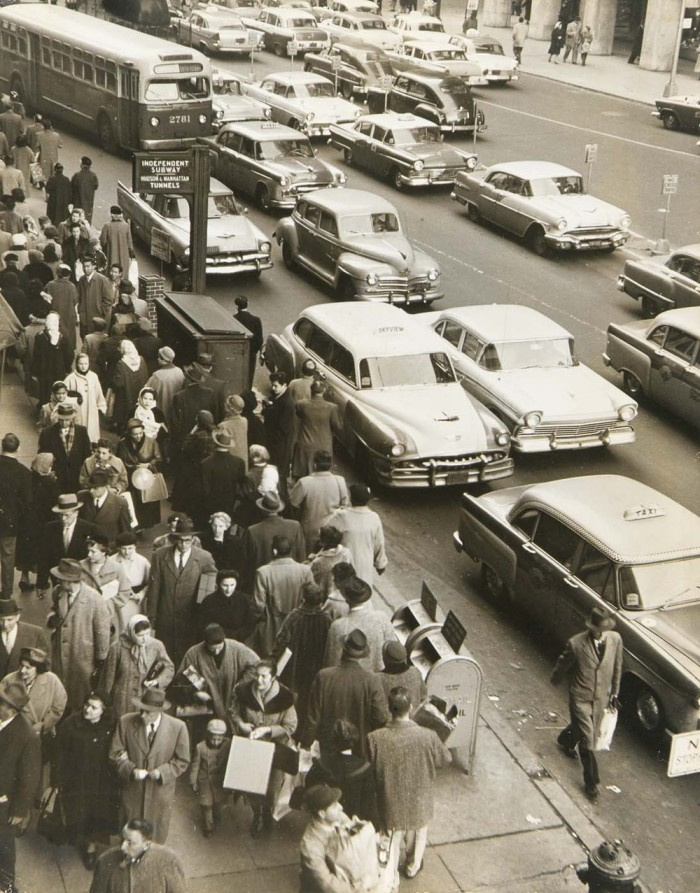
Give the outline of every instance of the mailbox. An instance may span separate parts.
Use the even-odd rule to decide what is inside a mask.
[[[450,611],[441,626],[431,622],[411,632],[411,646],[406,648],[411,663],[420,670],[426,683],[429,696],[434,696],[444,701],[448,710],[454,706],[458,723],[444,743],[452,751],[453,763],[467,772],[471,771],[479,719],[482,679],[481,668],[464,644],[466,630],[454,613]]]
[[[212,354],[214,363],[213,374],[216,378],[229,382],[231,392],[240,393],[249,388],[249,358],[251,333],[209,296],[190,293],[171,292],[155,300],[159,338],[175,351],[177,363],[186,365],[197,360],[202,353]]]
[[[427,584],[424,582],[422,586],[421,597],[406,603],[394,611],[391,620],[397,637],[404,646],[407,652],[410,652],[417,633],[429,627],[433,630],[439,630],[445,620],[445,615]]]

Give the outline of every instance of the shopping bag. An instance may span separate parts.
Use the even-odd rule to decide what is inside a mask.
[[[68,835],[62,801],[58,788],[52,787],[46,789],[42,797],[37,827],[37,832],[47,840],[55,845],[62,845],[68,842]]]
[[[234,735],[232,742],[226,769],[223,787],[227,789],[262,795],[267,793],[274,755],[275,747],[272,742],[258,739],[250,739]]]
[[[328,840],[327,857],[331,864],[335,875],[351,887],[353,891],[370,891],[377,885],[379,878],[379,865],[376,832],[371,822],[356,820],[350,826],[336,828],[334,835]]]
[[[142,502],[147,503],[158,502],[168,498],[168,489],[164,478],[162,474],[158,472],[153,475],[153,480],[147,489],[142,491]]]
[[[138,288],[139,271],[137,259],[133,258],[130,261],[128,272],[128,280],[133,284],[135,288]]]
[[[599,729],[595,741],[594,751],[606,751],[610,749],[618,717],[618,711],[613,708],[606,707],[603,712]]]
[[[34,162],[29,165],[30,179],[32,185],[38,188],[43,187],[44,179],[43,172],[41,164],[38,162]]]

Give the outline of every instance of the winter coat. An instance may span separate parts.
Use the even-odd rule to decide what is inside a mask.
[[[79,517],[95,526],[107,537],[112,545],[120,533],[129,532],[131,528],[129,512],[125,499],[110,490],[106,495],[99,509],[96,508],[93,497],[89,490],[80,490],[77,497],[83,504],[79,512]]]
[[[0,637],[0,679],[19,669],[20,654],[23,648],[38,648],[48,653],[49,648],[48,641],[44,630],[37,626],[19,621],[17,625],[17,633],[14,646],[9,656]]]
[[[169,430],[173,431],[173,423],[172,404],[174,395],[183,389],[185,380],[183,370],[172,364],[167,364],[156,369],[146,383],[146,387],[152,388],[155,392],[157,404],[165,416],[166,424]]]
[[[272,548],[272,541],[275,536],[280,535],[285,536],[289,539],[291,546],[291,557],[300,562],[304,561],[307,556],[305,540],[301,526],[298,522],[282,518],[278,515],[268,515],[261,521],[249,527],[246,532],[244,540],[245,557],[247,577],[253,582],[255,571],[260,567],[267,564],[273,559]]]
[[[292,466],[294,476],[299,478],[314,471],[314,453],[321,449],[333,455],[333,435],[341,432],[342,424],[338,408],[335,404],[324,399],[323,395],[314,395],[310,399],[297,402],[295,408],[297,429]]]
[[[47,207],[46,212],[53,225],[56,226],[69,215],[69,207],[72,202],[72,189],[70,180],[61,172],[54,172],[47,180],[45,186],[45,190],[47,198]]]
[[[106,412],[106,402],[98,376],[93,372],[89,370],[86,374],[75,372],[70,373],[65,380],[68,391],[75,391],[81,395],[83,401],[78,407],[76,422],[87,428],[91,442],[96,443],[100,438],[100,412]]]
[[[289,495],[290,504],[301,511],[300,520],[308,549],[312,549],[317,541],[320,528],[335,510],[350,504],[346,482],[343,477],[328,471],[314,471],[308,475],[305,470],[302,477],[296,482]]]
[[[246,645],[228,638],[224,643],[223,657],[219,666],[203,641],[186,651],[178,670],[178,678],[190,666],[206,681],[206,691],[212,698],[211,705],[216,718],[229,722],[229,710],[235,686],[243,679],[247,669],[258,662],[258,655]]]
[[[156,677],[158,689],[165,690],[173,678],[175,668],[162,642],[154,638],[148,638],[145,647],[147,657],[146,662],[149,668],[146,672],[139,668],[132,654],[133,645],[127,635],[123,634],[110,646],[106,661],[101,672],[98,689],[103,694],[110,697],[115,718],[120,719],[123,715],[134,711],[133,698],[140,697],[144,691],[143,682],[150,669],[159,663],[163,665]]]
[[[256,612],[262,617],[258,631],[261,654],[268,655],[272,653],[279,629],[287,616],[301,603],[303,585],[314,582],[313,574],[308,566],[286,556],[274,559],[257,570],[253,594]]]
[[[134,818],[142,818],[154,823],[154,841],[164,843],[167,838],[172,807],[176,791],[176,780],[188,767],[190,760],[190,748],[188,730],[183,721],[163,713],[153,743],[149,748],[146,726],[139,713],[128,713],[119,720],[110,749],[110,761],[121,783],[121,804],[127,820]],[[161,778],[157,780],[145,779],[139,782],[133,778],[134,769],[159,770]]]
[[[206,740],[199,742],[195,749],[189,772],[190,784],[195,788],[198,803],[203,806],[211,806],[219,803],[225,798],[226,794],[223,788],[223,782],[230,751],[231,741],[227,737],[219,748],[213,748],[209,746]]]
[[[31,367],[31,376],[37,379],[37,396],[41,404],[48,402],[51,396],[51,387],[55,381],[64,380],[70,369],[73,359],[73,350],[67,335],[60,333],[56,344],[52,343],[45,332],[40,332],[35,336]]]
[[[109,849],[98,858],[89,893],[186,893],[187,888],[183,868],[177,855],[171,849],[152,843],[142,857],[136,862],[125,862],[120,847]]]
[[[294,694],[275,679],[261,702],[250,681],[242,681],[235,687],[230,708],[230,720],[234,731],[242,735],[246,734],[241,730],[241,724],[252,724],[255,728],[265,726],[270,728],[269,740],[288,745],[297,725],[297,716],[294,704]]]
[[[427,697],[427,688],[420,670],[414,666],[408,666],[404,671],[397,673],[391,673],[384,670],[377,675],[383,687],[388,703],[388,696],[392,689],[399,686],[404,687],[408,690],[413,713]]]
[[[138,368],[133,371],[122,359],[116,364],[113,381],[115,396],[113,423],[118,431],[123,431],[137,401],[139,393],[144,386],[149,377],[146,361],[141,356]]]
[[[115,264],[120,264],[126,278],[128,274],[131,259],[135,255],[130,225],[124,220],[112,220],[103,226],[100,236],[100,244],[107,258],[108,266]]]
[[[39,155],[44,181],[48,181],[53,171],[53,166],[58,160],[58,150],[63,147],[59,134],[52,130],[43,129],[37,132],[37,140]],[[55,225],[63,219],[61,216]],[[64,216],[68,216],[67,211]]]
[[[379,828],[376,787],[372,765],[366,760],[353,754],[338,753],[315,759],[305,781],[305,786],[307,790],[316,785],[323,784],[338,788],[342,791],[340,802],[347,815],[371,822]]]
[[[86,219],[91,222],[93,213],[95,192],[99,187],[98,179],[95,173],[90,169],[81,167],[82,168],[71,177],[71,184],[73,196],[73,204],[84,211]]]
[[[122,632],[124,628],[121,612],[124,607],[129,603],[132,592],[129,580],[124,569],[113,556],[106,556],[104,561],[98,566],[93,564],[86,558],[80,561],[81,567],[99,583],[101,593],[109,611],[111,636],[112,640]]]
[[[41,766],[40,747],[40,740],[24,716],[18,715],[0,730],[0,790],[6,799],[0,803],[0,820],[3,824],[3,838],[12,831],[6,827],[9,816],[18,816],[23,818],[29,815],[33,800],[37,790]],[[3,841],[3,870],[7,865],[8,845]]]
[[[59,427],[57,423],[39,432],[38,452],[51,452],[54,456],[54,464],[53,469],[58,481],[61,493],[76,493],[79,488],[79,475],[83,464],[92,452],[90,440],[86,428],[79,425],[74,425],[74,439],[70,451],[66,454],[65,443],[61,436]]]
[[[218,623],[224,630],[226,638],[233,639],[240,642],[246,642],[254,631],[259,617],[254,610],[251,596],[237,589],[232,596],[226,596],[218,589],[205,598],[199,606],[198,617],[201,632],[210,623]]]
[[[56,725],[63,715],[66,707],[67,697],[65,689],[60,679],[53,673],[49,671],[37,675],[29,691],[29,700],[21,712],[38,735],[52,733]],[[1,687],[12,683],[23,684],[18,670],[6,676],[0,683]]]
[[[369,601],[355,607],[351,607],[348,614],[333,621],[329,631],[325,660],[325,666],[334,666],[341,663],[344,639],[354,629],[360,629],[367,638],[369,652],[368,657],[360,659],[360,665],[366,669],[377,672],[383,668],[382,648],[385,642],[395,640],[396,634],[388,615],[383,612],[374,610]]]
[[[384,570],[388,563],[385,550],[383,527],[379,515],[365,506],[351,506],[338,509],[324,523],[337,527],[343,534],[342,542],[352,554],[352,563],[359,578],[372,585],[373,569]]]

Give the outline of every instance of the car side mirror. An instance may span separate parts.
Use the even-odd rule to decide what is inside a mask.
[[[623,608],[630,609],[637,609],[641,607],[641,600],[639,594],[634,592],[630,592],[623,595],[622,602]]]

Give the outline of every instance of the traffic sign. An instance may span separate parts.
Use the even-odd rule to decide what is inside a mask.
[[[588,164],[597,161],[598,148],[598,144],[587,144],[585,148],[586,152],[585,161]]]
[[[671,735],[671,745],[667,773],[670,778],[700,772],[700,731],[691,731],[684,733],[679,733]]]
[[[467,11],[478,11],[479,0],[467,0],[467,5],[466,7]]]
[[[677,193],[679,179],[679,175],[663,175],[662,188],[662,195],[672,195]]]
[[[151,240],[150,251],[151,255],[164,261],[169,262],[171,258],[171,243],[170,236],[163,230],[153,227],[151,231]]]
[[[193,193],[193,175],[192,158],[190,152],[164,152],[154,153],[136,152],[133,157],[133,188],[135,193],[173,193],[186,195]]]
[[[338,56],[332,56],[330,59],[331,66],[331,70],[335,72],[340,69],[342,62],[341,58]]]

